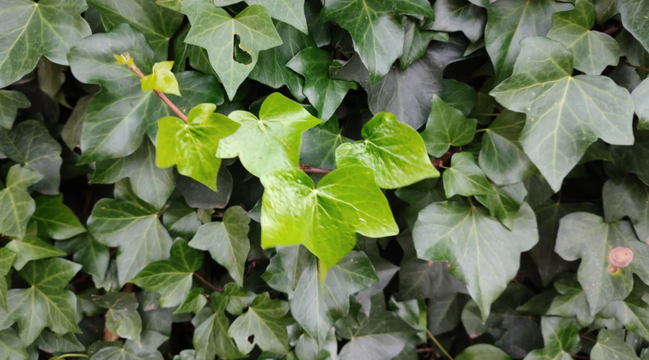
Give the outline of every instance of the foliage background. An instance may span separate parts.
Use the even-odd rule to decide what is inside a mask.
[[[649,80],[649,0],[245,0],[0,0],[0,197],[0,360],[87,358],[95,360],[156,359],[458,359],[649,359],[649,156]],[[163,91],[188,117],[186,126],[150,89]],[[142,82],[118,56],[128,52],[149,80]]]

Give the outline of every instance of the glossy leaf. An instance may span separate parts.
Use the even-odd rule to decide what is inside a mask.
[[[413,230],[413,235],[418,257],[431,261],[446,261],[451,263],[450,273],[467,284],[469,293],[478,304],[484,320],[489,314],[491,304],[504,290],[508,281],[516,275],[519,265],[520,253],[528,250],[534,246],[538,240],[535,216],[528,205],[523,205],[519,211],[511,232],[503,226],[495,219],[487,215],[484,210],[471,206],[466,206],[450,202],[438,202],[430,205],[421,212]]]
[[[312,179],[300,170],[290,170],[278,171],[261,179],[265,189],[261,219],[262,229],[262,247],[272,247],[280,245],[293,245],[302,244],[321,260],[325,268],[331,268],[353,248],[356,241],[355,232],[371,237],[397,235],[398,229],[385,199],[374,182],[374,175],[371,169],[360,166],[348,166],[331,172],[321,179],[316,190]]]
[[[277,170],[296,168],[299,161],[299,152],[302,132],[320,123],[320,120],[314,117],[300,105],[277,93],[273,93],[265,99],[260,109],[258,118],[252,114],[244,111],[234,111],[227,116],[241,125],[237,132],[230,136],[219,141],[219,145],[216,155],[221,158],[229,158],[238,157],[246,169],[254,175],[260,177]],[[265,158],[264,155],[270,153],[274,154],[272,158]]]
[[[248,5],[264,5],[270,12],[270,17],[291,25],[306,34],[308,33],[307,22],[304,9],[305,3],[300,0],[245,0]],[[214,3],[217,6],[227,6],[238,2],[241,0],[215,0]]]
[[[41,231],[50,238],[58,240],[62,240],[70,238],[82,233],[87,232],[85,228],[80,222],[70,208],[63,204],[63,199],[62,195],[53,196],[41,195],[35,199],[36,208],[32,218],[37,225],[39,231]]]
[[[91,33],[90,28],[84,19],[80,15],[88,8],[84,0],[45,0],[37,2],[29,0],[4,0],[0,12],[0,32],[5,34],[0,45],[3,49],[0,53],[0,66],[3,70],[0,76],[0,88],[3,88],[19,80],[25,75],[34,70],[41,56],[45,56],[54,63],[68,65],[66,55],[71,46]]]
[[[24,239],[11,241],[6,247],[16,255],[16,258],[13,265],[16,270],[21,270],[29,261],[43,259],[65,255],[64,251],[58,249],[50,244],[49,241],[43,241],[37,238],[28,235]]]
[[[430,30],[444,31],[449,32],[462,31],[469,40],[474,43],[480,39],[483,35],[485,25],[487,18],[485,10],[473,4],[467,0],[444,0],[435,2],[434,10],[436,18]]]
[[[230,276],[241,286],[243,285],[245,264],[250,248],[248,237],[250,219],[245,211],[240,207],[232,207],[225,211],[222,222],[211,222],[200,226],[196,234],[189,244],[193,248],[205,251],[209,251],[213,259],[220,264],[228,269]]]
[[[24,94],[18,91],[0,90],[0,127],[8,130],[11,128],[15,120],[19,109],[29,108],[32,105]]]
[[[620,145],[630,145],[634,140],[631,132],[632,118],[632,99],[626,90],[618,86],[609,79],[601,76],[572,76],[573,55],[559,43],[543,37],[533,37],[522,40],[521,52],[515,66],[513,76],[494,89],[491,93],[498,101],[512,111],[527,113],[527,120],[520,139],[523,149],[551,185],[554,191],[558,191],[564,178],[584,154],[587,148],[599,138],[609,143]],[[588,106],[592,111],[586,113],[576,110]]]
[[[108,246],[99,243],[93,236],[88,233],[84,233],[72,239],[63,242],[61,241],[57,242],[56,246],[65,251],[69,254],[73,254],[73,261],[82,265],[82,270],[87,273],[92,275],[96,279],[96,283],[100,284],[104,282],[109,265],[110,257]]]
[[[124,284],[134,277],[151,262],[168,258],[172,242],[171,238],[158,219],[157,210],[147,203],[136,197],[133,193],[129,183],[123,181],[115,185],[115,199],[102,199],[96,204],[88,221],[88,228],[93,237],[100,243],[110,247],[119,247],[117,254],[117,264],[120,285]]]
[[[238,349],[244,354],[249,353],[256,345],[263,350],[282,354],[288,351],[288,336],[285,328],[280,321],[288,312],[289,308],[287,303],[280,300],[271,300],[267,292],[257,296],[249,308],[247,312],[237,318],[230,327],[228,333],[234,340]]]
[[[188,16],[192,27],[187,36],[185,42],[205,48],[208,52],[211,65],[222,81],[229,98],[232,99],[241,84],[253,69],[258,59],[259,52],[281,45],[282,40],[273,25],[268,8],[258,5],[251,5],[238,14],[234,18],[224,10],[215,6],[211,0],[191,0],[182,6],[183,13]],[[232,53],[235,46],[239,48],[246,53],[249,59],[243,63],[233,59]]]
[[[431,109],[425,129],[421,134],[429,154],[435,157],[440,157],[445,154],[451,146],[461,146],[470,143],[474,137],[477,124],[477,120],[466,118],[461,111],[452,107],[447,104],[438,96],[434,95]]]
[[[240,125],[221,114],[214,113],[216,106],[212,104],[199,104],[190,111],[186,122],[176,117],[165,117],[159,120],[159,131],[156,139],[157,147],[156,165],[161,168],[167,168],[177,164],[179,173],[192,178],[207,186],[214,191],[217,191],[216,179],[221,162],[215,155],[217,149],[219,145],[219,140],[235,133]]]
[[[457,194],[464,196],[481,195],[490,195],[496,193],[480,168],[476,165],[472,154],[468,153],[455,153],[451,159],[451,166],[443,172],[444,188],[447,199]]]
[[[362,135],[366,140],[353,143],[341,144],[336,150],[336,166],[341,167],[359,165],[367,167],[374,171],[376,183],[380,188],[392,189],[410,185],[426,178],[439,177],[439,173],[432,165],[426,153],[424,143],[418,133],[407,125],[398,122],[394,114],[384,113],[379,113],[363,126]]]
[[[143,92],[155,90],[165,93],[181,96],[178,83],[174,75],[171,71],[173,65],[173,61],[167,61],[163,62],[160,62],[153,64],[152,73],[141,79],[141,86]]]

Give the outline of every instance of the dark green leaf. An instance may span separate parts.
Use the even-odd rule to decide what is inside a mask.
[[[431,111],[428,117],[426,128],[421,135],[425,142],[428,153],[435,157],[442,157],[451,146],[461,146],[470,143],[474,137],[477,124],[477,120],[466,118],[461,111],[450,106],[437,96],[433,94],[433,99]]]
[[[26,232],[28,222],[35,210],[35,203],[28,193],[27,188],[43,178],[41,174],[28,168],[24,168],[19,165],[14,165],[9,170],[6,181],[6,187],[0,190],[0,209],[4,209],[0,214],[0,233],[9,236],[14,236],[20,238],[24,237]]]
[[[475,163],[473,154],[465,152],[454,154],[451,159],[451,167],[445,169],[443,175],[445,194],[448,199],[457,194],[464,196],[481,195],[487,195],[496,194],[491,185],[480,168]]]
[[[105,295],[94,299],[97,305],[108,310],[105,315],[106,321],[106,327],[109,331],[129,340],[135,340],[139,342],[142,329],[142,320],[137,311],[139,304],[134,293],[109,293]]]
[[[19,109],[29,108],[32,105],[24,94],[18,91],[0,90],[0,127],[9,130],[12,126],[17,115]]]
[[[62,195],[53,196],[41,195],[35,199],[36,208],[32,218],[36,223],[39,231],[43,232],[47,237],[58,240],[62,240],[70,238],[86,231],[85,227],[81,224],[70,208],[63,204],[63,199]]]
[[[288,313],[289,308],[287,303],[280,300],[271,300],[267,292],[257,296],[249,308],[247,312],[237,318],[232,324],[229,329],[229,334],[234,340],[238,348],[242,353],[247,354],[257,345],[261,349],[265,351],[271,351],[282,354],[288,352],[288,336],[285,327],[282,322],[282,318]]]
[[[467,0],[441,0],[435,2],[434,11],[435,9],[435,20],[430,30],[444,31],[451,32],[462,31],[469,40],[474,43],[480,39],[483,35],[485,25],[487,18],[485,10],[471,3]]]

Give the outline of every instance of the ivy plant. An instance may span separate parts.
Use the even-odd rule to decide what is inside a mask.
[[[335,360],[489,360],[649,359],[649,0],[0,0],[0,360],[212,360],[216,359]]]

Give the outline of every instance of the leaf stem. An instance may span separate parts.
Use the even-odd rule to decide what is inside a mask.
[[[584,339],[588,340],[594,343],[597,343],[598,341],[592,338],[585,335],[579,334],[579,338],[580,337]]]
[[[461,146],[454,149],[448,150],[444,155],[439,158],[432,161],[433,166],[442,168],[446,169],[448,167],[444,166],[444,162],[451,158],[454,154],[462,151],[462,147]]]
[[[632,67],[636,69],[645,71],[649,71],[649,68],[644,67],[640,66],[636,66],[629,63],[625,61],[620,61],[619,63],[626,66]]]
[[[170,206],[170,204],[165,204],[164,208],[157,214],[157,217],[160,218],[169,210]]]
[[[426,332],[427,334],[431,339],[434,343],[449,360],[454,360],[454,359],[445,349],[432,334],[426,327]]]
[[[468,116],[498,116],[501,114],[499,113],[472,113]]]
[[[88,355],[79,353],[71,353],[69,354],[65,354],[51,358],[54,359],[58,360],[60,359],[76,357],[81,358],[88,358]]]
[[[334,170],[329,169],[325,169],[311,166],[306,164],[300,164],[299,166],[300,170],[304,171],[305,173],[314,174],[320,174],[325,175],[333,171]]]
[[[157,90],[153,90],[158,97],[181,119],[187,124],[187,116],[163,93]],[[133,61],[128,61],[132,59],[128,53],[120,54],[125,60],[130,70],[137,74],[140,78],[144,78],[145,76],[139,68],[135,65]]]
[[[224,289],[215,286],[202,277],[197,273],[193,273],[194,276],[209,287],[213,290],[218,292],[222,292],[223,290]]]

